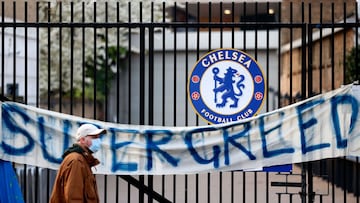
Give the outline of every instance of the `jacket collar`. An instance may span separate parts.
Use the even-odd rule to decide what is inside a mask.
[[[62,158],[64,158],[69,154],[73,152],[75,152],[83,155],[83,156],[90,167],[92,167],[98,165],[100,163],[99,160],[94,157],[91,152],[87,147],[82,146],[78,144],[73,144],[73,146],[72,146],[66,150],[62,156]]]

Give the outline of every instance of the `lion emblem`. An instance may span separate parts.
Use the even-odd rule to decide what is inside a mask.
[[[230,67],[225,71],[224,77],[220,77],[218,76],[219,70],[220,69],[216,67],[212,70],[214,74],[214,76],[215,88],[213,89],[216,107],[220,107],[220,108],[225,106],[229,99],[230,99],[234,102],[230,105],[230,108],[237,108],[238,106],[239,97],[243,95],[242,90],[246,87],[243,83],[245,78],[244,75],[237,75],[237,70],[234,69]],[[218,92],[223,92],[222,97],[221,95],[222,101],[223,102],[218,103],[217,100],[217,93],[220,93]],[[239,77],[239,78],[236,83],[236,80],[234,80],[234,77]],[[235,89],[234,86],[234,82],[235,84]]]

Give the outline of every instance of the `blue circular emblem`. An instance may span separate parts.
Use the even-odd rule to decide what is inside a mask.
[[[196,64],[189,78],[188,87],[188,96],[198,115],[213,124],[225,123],[239,120],[251,117],[257,114],[261,108],[265,98],[266,82],[261,68],[253,58],[244,52],[234,49],[218,49],[204,55]]]

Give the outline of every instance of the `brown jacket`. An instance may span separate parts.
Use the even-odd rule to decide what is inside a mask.
[[[98,203],[99,199],[95,177],[91,171],[91,167],[99,164],[99,161],[93,157],[89,150],[83,148],[76,144],[75,144],[70,148],[63,155],[64,159],[62,162],[56,178],[50,200],[50,203],[66,203],[70,202],[73,203],[77,202],[86,203]]]

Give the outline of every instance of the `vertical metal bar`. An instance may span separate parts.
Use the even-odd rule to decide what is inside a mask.
[[[39,27],[37,27],[36,30],[36,107],[39,107],[39,94],[40,96],[39,89],[40,89],[39,84],[39,76],[40,66],[39,62],[40,60],[40,49],[39,45],[40,35]],[[39,8],[40,10],[39,2],[36,2],[36,22],[39,22]]]
[[[132,107],[131,100],[132,97],[131,92],[132,94],[131,88],[132,76],[131,72],[132,68],[131,64],[132,64],[131,54],[129,54],[128,57],[128,71],[129,69],[128,76],[128,80],[129,78],[128,85],[128,90],[129,94],[128,103],[128,108],[130,111]],[[132,53],[132,45],[131,47],[132,42],[131,27],[129,27],[128,30],[129,30],[128,33],[128,53]],[[131,3],[129,0],[128,5],[128,22],[131,23]],[[129,113],[128,118],[128,122],[130,125],[131,121],[132,117],[131,118],[131,113]],[[128,191],[130,191],[129,189]]]
[[[40,68],[39,64],[40,58],[39,60],[40,50],[39,44],[40,36],[39,27],[36,27],[36,97],[35,106],[38,107],[39,107],[39,94],[40,96],[39,89],[40,89],[39,84],[39,72]],[[39,2],[36,2],[36,21],[38,24],[39,20]]]
[[[17,61],[16,59],[17,55],[16,50],[16,45],[17,41],[16,36],[17,31],[16,30],[16,24],[15,26],[16,20],[16,1],[14,1],[13,4],[13,20],[14,24],[13,29],[13,63],[13,79],[12,96],[12,100],[15,101],[16,101],[16,88],[16,71],[17,73],[16,64],[17,66],[16,61]]]
[[[304,99],[306,98],[306,49],[306,26],[304,23],[304,5],[302,2],[302,23],[303,23],[301,28],[302,36],[301,41],[302,39],[302,46],[301,57],[302,55],[301,62],[301,98]],[[306,203],[306,198],[307,194],[306,187],[306,164],[302,162],[301,167],[301,176],[302,182],[301,195],[301,199],[302,203]],[[292,85],[291,83],[290,93],[290,97],[292,100]],[[290,40],[292,43],[292,35],[290,36],[291,40]],[[291,55],[291,63],[292,61],[292,53]],[[292,74],[292,69],[291,67],[291,70],[290,74]],[[292,15],[291,13],[291,17],[292,19]],[[291,12],[292,14],[292,9]],[[291,79],[292,81],[292,76]],[[292,66],[292,62],[291,65]]]
[[[309,13],[309,17],[308,34],[309,41],[308,42],[308,95],[311,96],[313,91],[312,88],[312,70],[313,72],[312,65],[312,38],[312,34],[311,15],[311,3],[308,4]],[[308,182],[308,202],[310,203],[314,202],[314,197],[315,195],[313,189],[313,175],[312,162],[308,162],[307,166],[308,176],[307,178]],[[306,76],[302,75],[303,80],[302,85],[304,83],[303,89],[305,87],[306,89]],[[307,54],[306,53],[306,49],[304,52],[305,47],[303,47],[303,53]],[[305,58],[306,61],[306,55],[302,55],[302,58]],[[303,91],[302,95],[304,95],[305,91]],[[303,96],[303,100],[307,97]],[[306,71],[301,74],[306,74]]]
[[[219,203],[222,203],[222,189],[223,183],[222,179],[223,177],[223,173],[221,172],[219,172]],[[220,16],[220,23],[223,23],[223,5],[221,1],[220,3],[220,12],[219,10]],[[222,49],[223,45],[223,27],[220,27],[220,46]],[[209,186],[210,188],[210,185]]]
[[[255,57],[254,55],[256,61],[258,58],[258,29],[256,25],[255,28]],[[259,24],[258,19],[258,2],[255,2],[255,24],[257,25]],[[255,189],[255,193],[256,195],[256,191]]]
[[[355,64],[358,64],[359,60],[358,56],[359,40],[359,36],[358,38],[359,32],[359,26],[356,26],[356,27],[355,31],[356,29],[355,45]],[[359,7],[358,2],[355,2],[356,6],[355,5],[356,11],[355,10],[356,14],[356,23],[359,24],[359,10],[358,12]],[[360,74],[360,71],[357,67],[356,72],[356,79],[358,79]]]
[[[312,38],[312,33],[313,29],[312,25],[311,16],[312,12],[311,7],[311,2],[309,2],[308,7],[308,17],[309,21],[308,32],[308,39],[309,37],[308,44],[308,94],[311,98],[313,90],[312,86],[313,80],[312,78],[313,74],[313,68],[312,53],[313,55],[312,43],[313,39]]]
[[[211,16],[212,8],[212,3],[210,2],[208,2],[208,23],[211,24],[212,22],[212,14]],[[211,28],[209,25],[208,33],[208,37],[209,35],[208,40],[208,45],[209,49],[208,49],[210,52],[211,48],[211,40],[212,42],[211,37]]]
[[[189,19],[188,20],[189,12],[189,6],[187,1],[185,4],[186,21],[185,34],[185,78],[186,86],[184,87],[187,87],[188,83],[188,70],[189,72],[188,65],[189,61],[188,56],[189,49],[188,45],[189,39],[189,29],[188,31],[189,25],[188,27]],[[188,102],[185,102],[185,126],[188,126],[188,116],[189,118],[188,109]],[[187,88],[185,92],[184,98],[187,98],[187,93],[188,95]]]
[[[310,161],[307,165],[308,175],[308,202],[310,203],[314,202],[315,192],[314,194],[313,187],[313,169],[312,164]]]
[[[359,190],[360,185],[358,179],[359,181],[360,174],[359,176],[360,169],[359,162],[359,158],[357,155],[356,160],[355,171],[355,185],[356,203],[359,203],[360,201],[360,197],[359,199],[360,193],[360,188]],[[356,35],[355,40],[355,61],[358,62],[357,58],[358,54],[357,52],[358,50],[358,32],[359,34],[358,26],[356,26],[355,31]],[[355,6],[355,15],[356,23],[359,24],[359,15],[358,8],[359,10],[358,3],[359,2],[354,2]],[[356,78],[358,78],[359,74],[358,75],[359,71],[358,69],[356,72]],[[355,64],[357,64],[356,62]]]
[[[257,180],[258,176],[257,178],[258,172],[256,171],[254,171],[254,201],[257,202],[257,193],[258,195],[257,188]],[[258,58],[258,30],[256,25],[255,30],[255,60],[259,59]],[[258,2],[255,2],[255,10],[256,20],[255,22],[257,26],[258,23]]]
[[[128,201],[126,202],[131,202],[131,185],[128,181],[127,188],[127,199]]]
[[[70,31],[71,31],[70,38],[70,114],[73,115],[73,111],[74,87],[74,48],[74,28],[75,27],[71,26]],[[74,2],[70,2],[70,22],[73,23],[74,21]],[[61,52],[60,54],[62,54]]]
[[[231,172],[231,191],[230,189],[231,193],[230,196],[231,194],[231,198],[230,198],[232,203],[233,201],[234,203],[234,173],[236,172],[232,171]]]
[[[269,63],[269,33],[269,29],[267,26],[266,31],[266,65],[265,63],[266,69],[266,79],[267,77],[266,83],[266,87],[268,87],[266,91],[266,95],[269,95]],[[267,102],[266,103],[266,110],[268,113],[269,109],[269,97],[266,97]],[[270,7],[269,2],[267,2],[266,5],[266,10],[269,11]],[[268,198],[268,194],[267,193],[267,197],[266,200]],[[273,97],[275,96],[274,94]]]
[[[161,183],[162,185],[162,191],[161,192],[162,196],[165,196],[165,180],[166,176],[164,175],[162,175]]]
[[[185,174],[185,203],[188,203],[188,174]]]
[[[243,188],[242,192],[243,196],[243,203],[246,203],[246,173],[248,172],[242,172],[243,178]]]
[[[246,45],[247,39],[247,35],[246,28],[244,28],[243,33],[244,31],[243,44],[244,48],[243,48],[246,53],[247,50],[247,43]],[[247,16],[247,2],[244,2],[243,5],[243,15],[246,16]]]
[[[189,49],[188,48],[189,39],[188,32],[188,24],[189,18],[188,20],[189,12],[188,2],[186,2],[185,5],[186,22],[185,31],[185,75],[185,83],[186,83],[185,87],[189,86],[188,85],[188,67],[189,63],[188,54]],[[189,175],[185,174],[185,203],[188,203],[188,176]],[[188,126],[188,102],[185,102],[185,126]],[[186,89],[184,97],[185,98],[187,98],[187,93],[188,95],[187,88]]]
[[[104,109],[104,120],[107,121],[108,121],[108,89],[110,85],[108,84],[109,80],[109,68],[110,68],[108,64],[109,58],[109,28],[107,27],[105,27],[105,81],[106,81],[104,89],[105,99],[103,107]],[[105,2],[105,23],[108,23],[108,2]]]
[[[196,203],[199,203],[199,174],[196,174],[195,177],[196,189],[195,187],[196,193],[195,191],[196,195]]]
[[[220,2],[219,8],[220,18],[220,23],[223,23],[223,2]],[[220,30],[220,46],[222,49],[223,45],[223,28],[221,25]]]
[[[305,69],[302,69],[302,91],[302,99],[304,99],[306,98],[306,40],[305,42],[302,51],[301,60],[302,58],[302,64]],[[301,3],[302,15],[302,22],[304,25],[305,21],[305,9],[304,2]],[[307,26],[303,27],[303,33],[306,37]],[[304,36],[303,34],[302,36]]]
[[[347,167],[347,160],[345,155],[343,158],[342,158],[344,162],[343,167],[343,187],[344,185],[343,192],[343,202],[347,202],[347,192],[349,188],[349,187],[347,184],[347,177],[348,179],[347,172],[348,174]],[[345,76],[346,58],[346,36],[347,28],[345,25],[344,29],[343,38],[343,80],[342,84],[346,83],[345,82]],[[346,26],[346,20],[347,16],[346,7],[346,3],[344,0],[343,5],[343,13],[344,23]]]
[[[270,73],[269,66],[269,48],[270,44],[269,43],[270,39],[269,32],[269,28],[267,28],[266,31],[266,75],[267,81],[266,79],[267,92],[266,94],[269,95],[269,71]],[[265,201],[268,203],[269,201],[269,173],[267,172],[265,172],[266,177],[265,182],[266,180],[265,195]],[[269,97],[267,97],[266,107],[266,111],[269,111]],[[268,1],[267,4],[267,9],[265,10],[269,11],[270,7],[270,3]],[[275,95],[272,96],[275,97]],[[275,108],[271,109],[274,110],[274,109]]]
[[[106,27],[105,30],[105,68],[105,81],[104,87],[99,87],[105,89],[104,92],[105,100],[103,105],[102,106],[102,107],[104,111],[104,118],[102,118],[106,121],[108,121],[108,107],[107,109],[108,103],[108,88],[109,84],[108,71],[109,67],[108,66],[109,57],[108,36],[108,27]],[[108,175],[106,173],[104,176],[104,202],[108,202],[107,201]],[[105,23],[108,23],[108,2],[105,2]],[[102,68],[104,67],[99,67]]]
[[[28,104],[28,30],[27,26],[25,26],[24,30],[25,34],[24,50],[25,50],[24,57],[25,61],[24,62],[25,73],[24,86],[25,87],[24,102],[26,104]],[[25,24],[27,24],[28,20],[28,2],[24,2],[24,15],[25,19],[24,20]]]
[[[210,173],[207,173],[207,201],[210,202],[211,202],[211,186],[210,188],[211,182],[211,178]]]
[[[50,47],[51,41],[51,36],[50,32],[51,32],[50,26],[48,26],[47,29],[47,37],[48,43],[47,41],[48,47],[48,53],[47,58],[48,70],[47,68],[48,74],[48,89],[47,96],[47,109],[50,109],[50,101],[51,83],[51,68],[50,70],[51,64],[50,56],[51,54],[51,45]],[[48,23],[52,22],[51,21],[50,16],[51,18],[51,2],[48,2],[48,14],[47,12],[48,18]]]
[[[94,100],[93,106],[94,104],[93,111],[93,118],[95,119],[97,118],[96,111],[97,99],[96,95],[97,85],[96,83],[97,79],[97,62],[96,64],[97,58],[97,31],[96,27],[93,27],[94,31],[93,35],[94,45],[93,49],[94,49],[93,59],[94,61],[93,74],[94,88],[93,92]],[[96,23],[97,21],[97,17],[96,19],[97,14],[97,10],[96,1],[94,1],[93,4],[93,22]]]
[[[59,95],[59,112],[62,112],[62,97],[63,87],[62,83],[63,79],[62,74],[62,27],[59,27],[59,61]],[[62,20],[62,3],[60,0],[59,5],[59,21],[61,24]]]
[[[197,38],[196,36],[197,40],[197,44],[196,47],[197,45],[196,52],[197,60],[199,59],[200,45],[200,29],[198,25],[197,28]],[[200,2],[197,2],[197,21],[199,24],[200,20]],[[196,113],[196,124],[194,125],[198,126],[199,124],[199,117]],[[197,181],[196,183],[198,183]]]
[[[166,88],[165,90],[166,84],[165,68],[166,56],[165,58],[166,52],[166,34],[166,29],[167,28],[163,27],[162,32],[162,125],[165,126],[165,115],[166,110],[165,101],[165,94]],[[162,17],[162,23],[165,23],[166,21],[165,2],[163,2],[162,7],[162,12],[163,10]]]
[[[258,172],[256,171],[252,172],[254,173],[254,202],[257,202],[257,176]]]
[[[223,174],[221,171],[219,174],[219,203],[223,202],[222,201],[222,187],[223,183],[222,178],[223,178]],[[209,186],[210,188],[210,185]]]
[[[174,31],[173,36],[174,34],[174,40],[173,44],[174,48],[173,63],[173,79],[174,83],[173,88],[173,99],[174,97],[173,110],[174,114],[173,115],[173,125],[176,126],[177,124],[177,115],[176,111],[177,107],[177,90],[176,92],[177,86],[177,66],[176,68],[177,60],[177,51],[176,53],[177,47],[177,29],[178,28],[174,27]],[[176,202],[176,175],[173,175],[173,202]],[[176,22],[178,21],[177,17],[177,13],[176,8],[174,11],[174,22]],[[175,8],[177,7],[177,3],[175,2],[174,1],[174,6]]]
[[[208,186],[207,187],[207,198],[208,196],[207,201],[210,202],[211,202],[211,177],[209,172],[207,175]],[[212,3],[210,2],[208,2],[208,23],[211,24],[212,22]],[[209,25],[208,34],[208,51],[212,50],[211,49],[211,40],[212,42],[211,35],[211,28]]]
[[[140,125],[144,125],[145,123],[145,99],[145,88],[144,90],[145,84],[144,85],[145,79],[145,35],[145,28],[144,26],[140,26],[140,79],[140,104],[140,119],[139,123]],[[142,22],[142,11],[143,5],[142,7],[142,2],[140,2],[140,22]]]
[[[305,167],[306,167],[305,163],[302,163],[301,166],[301,179],[302,185],[300,195],[301,197],[301,201],[302,203],[306,203],[306,195],[307,197],[306,190],[306,171]]]
[[[255,30],[255,56],[254,56],[257,61],[258,49],[258,29],[256,25]],[[255,24],[258,25],[258,2],[255,2]]]
[[[319,43],[320,43],[319,45],[320,49],[319,50],[319,77],[320,75],[319,82],[319,88],[321,94],[322,92],[322,62],[323,64],[322,59],[323,61],[322,56],[322,51],[323,39],[322,41],[323,37],[323,29],[321,26],[319,31],[320,33],[320,39],[321,39]],[[320,25],[322,25],[323,21],[323,2],[320,2]]]
[[[1,92],[4,96],[5,94],[5,60],[6,62],[5,53],[5,26],[2,26],[1,29],[2,30],[1,41],[2,46],[1,49],[2,50],[1,53],[2,60],[1,61]],[[1,11],[2,17],[2,23],[6,22],[5,21],[5,3],[3,0],[1,3],[2,7]],[[25,193],[25,190],[24,191]]]
[[[173,44],[174,48],[173,63],[173,79],[174,83],[173,90],[173,99],[174,97],[173,110],[174,113],[173,118],[173,125],[176,126],[177,124],[177,117],[176,113],[177,105],[177,96],[176,92],[177,86],[177,66],[176,68],[177,60],[177,51],[176,53],[177,47],[177,29],[178,28],[174,27],[174,31],[173,36],[174,34],[174,40]],[[177,22],[177,20],[178,22],[176,9],[174,11],[174,21]],[[177,6],[177,3],[175,2],[174,1],[174,5],[175,9]]]
[[[117,52],[116,63],[117,64],[116,79],[116,119],[117,117],[116,122],[119,123],[120,119],[120,75],[120,41],[119,39],[120,35],[120,31],[118,26],[116,29],[116,45],[117,49],[116,54]],[[115,202],[118,203],[119,201],[119,180],[120,176],[116,174],[115,198]],[[116,22],[119,23],[120,21],[120,15],[119,2],[116,2]]]
[[[149,98],[148,105],[149,111],[148,115],[149,125],[153,125],[154,123],[153,119],[154,117],[154,27],[149,27],[149,72],[149,81],[148,88],[149,94],[148,92]],[[149,175],[148,178],[148,189],[152,191],[153,191],[153,184],[154,186],[153,179],[153,175]],[[153,24],[154,20],[154,2],[151,2],[151,21]],[[153,194],[151,191],[148,195],[148,202],[151,203],[153,202]]]
[[[334,38],[335,32],[334,28],[335,18],[334,6],[334,2],[332,2],[331,5],[331,19],[332,17],[331,24],[332,24],[331,29],[331,48],[332,46],[331,53],[331,78],[332,90],[335,89],[335,61],[334,56],[335,58],[334,51],[334,44],[335,46]]]
[[[281,36],[282,38],[281,31],[281,27],[279,27],[278,30],[278,107],[279,107],[283,106],[281,104],[282,96],[281,91],[282,93],[281,86],[281,58],[282,60],[281,53]],[[280,22],[281,20],[281,2],[278,3],[279,16],[278,17]]]
[[[166,113],[165,108],[166,110],[165,101],[166,96],[165,94],[166,88],[165,90],[166,78],[165,74],[166,54],[166,50],[165,52],[166,46],[166,36],[165,38],[166,29],[164,26],[162,29],[162,71],[161,69],[162,77],[162,96],[161,94],[162,102],[162,124],[164,127],[166,119],[165,116],[166,116],[165,111]],[[165,180],[167,176],[163,175],[161,177],[161,182],[162,188],[161,192],[162,196],[165,196]],[[166,5],[164,1],[162,4],[162,23],[165,23],[166,21],[166,9],[165,11]]]
[[[47,102],[47,109],[50,109],[51,99],[51,44],[51,28],[49,25],[47,28],[47,37],[48,43],[47,41],[48,47],[48,54],[47,58],[48,72],[48,77]],[[51,2],[48,2],[47,7],[48,5],[48,14],[47,12],[48,18],[48,23],[52,22],[51,21]],[[35,185],[37,186],[39,182],[38,179],[39,178],[39,174],[37,174],[35,178],[36,178],[36,183]],[[38,196],[37,192],[36,191],[35,198],[35,202],[37,202]],[[46,191],[47,195],[47,199],[49,199],[48,194],[49,193],[48,190],[49,190],[47,187]],[[48,181],[49,174],[49,170],[47,170],[47,179]],[[37,171],[39,170],[37,167]]]
[[[236,22],[235,21],[235,13],[234,15],[235,11],[235,4],[233,1],[231,4],[231,13],[232,23]],[[234,48],[235,46],[234,42],[235,38],[235,29],[234,25],[231,29],[231,37],[232,35],[231,43],[232,41],[231,47]]]
[[[356,179],[355,183],[356,187],[355,185],[356,190],[355,188],[356,199],[356,203],[359,203],[359,180],[358,182],[359,176],[359,158],[357,155],[356,159],[355,168],[356,173],[355,171],[355,181]]]
[[[246,203],[246,174],[248,172],[242,172],[243,178],[242,184],[243,186],[242,190],[243,198],[243,203]],[[243,48],[246,53],[247,47],[247,38],[246,29],[244,29],[243,46],[244,46]],[[245,1],[243,4],[243,15],[246,16],[247,14],[247,4]]]
[[[119,123],[120,121],[119,116],[120,118],[120,29],[118,26],[116,29],[116,46],[117,52],[116,50],[117,55],[116,60],[117,67],[116,76],[116,83],[117,81],[116,90],[117,90],[116,93],[116,118],[117,118],[116,122]],[[120,23],[120,7],[119,2],[116,2],[116,22],[119,23]],[[116,195],[118,202],[118,191]],[[118,178],[117,179],[118,181]],[[118,185],[117,186],[118,188]]]
[[[140,29],[140,79],[140,109],[140,117],[139,124],[144,126],[145,122],[145,50],[145,27],[141,26]],[[144,194],[145,196],[144,189],[144,175],[140,175],[139,177],[139,181],[141,186],[139,188],[139,203],[144,203]],[[139,2],[140,22],[141,23],[142,22],[143,8],[142,2]]]
[[[84,26],[82,29],[82,75],[81,79],[82,83],[81,85],[82,89],[81,88],[82,96],[81,94],[82,102],[82,109],[81,113],[82,117],[85,117],[85,81],[85,49],[86,49],[85,45],[86,37],[85,33],[86,29]],[[82,2],[82,21],[84,24],[85,20],[85,2]]]
[[[289,69],[290,77],[290,84],[289,91],[290,89],[289,96],[289,102],[290,104],[292,103],[293,91],[292,93],[293,85],[292,68],[293,62],[292,58],[293,54],[293,29],[295,28],[290,28],[290,59],[290,71]],[[294,23],[293,22],[293,2],[290,2],[290,24]]]
[[[343,65],[344,63],[343,68],[343,84],[345,84],[346,80],[346,64],[347,66],[346,61],[346,32],[347,32],[345,28],[344,27],[343,40]],[[347,13],[346,6],[346,2],[343,2],[343,13],[344,23],[346,26],[347,22],[347,16],[346,11]]]
[[[176,190],[177,180],[176,182],[177,176],[175,175],[173,175],[173,201],[171,202],[175,203],[176,201]]]
[[[230,188],[231,194],[230,194],[231,196],[231,202],[234,202],[234,173],[236,172],[232,171],[231,172],[231,190]],[[235,46],[235,27],[232,27],[231,30],[231,37],[232,35],[231,43],[231,47],[234,48]],[[231,13],[232,23],[236,22],[235,21],[235,4],[236,3],[232,2],[231,7]]]
[[[197,35],[196,39],[197,39],[196,57],[197,61],[199,59],[200,51],[200,29],[198,25],[197,27]],[[196,195],[196,203],[200,202],[199,201],[199,174],[197,174],[195,175],[195,179],[196,189],[195,187]],[[197,2],[197,21],[199,24],[200,20],[200,2]],[[199,117],[196,113],[196,126],[199,125]]]
[[[33,201],[37,202],[39,198],[38,199],[39,195],[39,188],[37,187],[39,184],[39,169],[40,171],[39,167],[35,167],[35,187],[36,185],[35,189],[34,194],[35,192],[34,196],[35,200]],[[25,180],[26,178],[28,173],[28,169],[27,165],[24,165],[24,170]],[[30,181],[25,181],[24,183],[25,185],[25,189],[27,190],[28,188],[27,187]],[[24,195],[25,195],[25,198],[27,198],[26,194],[29,194],[27,191]],[[32,201],[33,199],[33,198],[30,194],[31,199]],[[32,186],[33,185],[30,185],[30,189]],[[30,184],[32,184],[31,182]]]
[[[331,174],[332,190],[332,202],[335,203],[335,186],[336,188],[335,183],[336,179],[335,178],[335,159],[331,159],[331,169],[332,167]]]
[[[130,53],[128,56],[128,62],[129,60],[128,67],[128,71],[128,92],[129,96],[128,101],[128,109],[131,111],[132,106],[131,101],[132,96],[131,93],[132,93],[131,88],[132,78],[131,80],[132,74],[131,75],[132,65],[132,61],[131,57],[132,49],[132,45],[131,47],[132,42],[131,27],[129,27],[128,30],[129,30],[128,33],[128,53]],[[127,202],[131,202],[131,186],[129,182],[128,181],[127,188]],[[128,22],[131,23],[131,3],[129,0],[128,5]],[[129,113],[128,118],[128,124],[132,123],[131,122],[132,116],[131,118],[131,113]]]
[[[167,28],[163,27],[162,32],[162,75],[162,118],[162,125],[165,126],[165,120],[166,122],[165,113],[165,108],[166,110],[165,101],[166,96],[165,94],[166,88],[165,90],[166,84],[165,68],[166,60],[166,50],[165,52],[166,44],[166,36],[165,38],[166,29]],[[165,196],[165,180],[167,176],[163,175],[161,177],[162,190],[161,192],[162,196]],[[162,22],[165,23],[166,21],[166,13],[165,11],[166,5],[164,1],[162,4]]]

